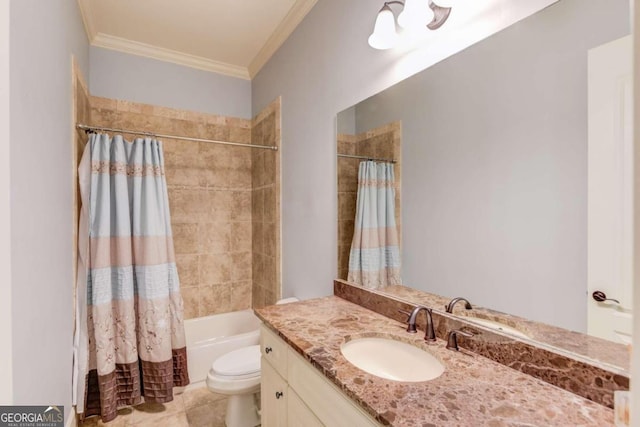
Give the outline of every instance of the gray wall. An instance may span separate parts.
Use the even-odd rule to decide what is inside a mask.
[[[564,0],[534,15],[358,105],[356,115],[358,133],[397,119],[403,119],[403,281],[410,286],[452,297],[462,295],[481,305],[586,333],[587,279],[587,49],[629,34],[629,1]]]
[[[11,284],[10,197],[10,143],[0,143],[0,335],[4,345],[0,347],[0,399],[0,405],[7,405],[12,404],[13,387],[12,376],[12,323],[11,300]],[[9,43],[10,6],[9,2],[0,2],[0,141],[10,141],[9,56]]]
[[[438,48],[405,52],[401,49],[378,51],[368,46],[367,39],[371,32],[380,4],[366,0],[324,0],[317,3],[300,25],[252,81],[252,97],[253,113],[259,112],[277,96],[282,95],[282,205],[283,295],[307,298],[331,294],[333,279],[337,276],[336,165],[336,113],[394,84],[476,41],[475,36],[485,37],[556,0],[503,0],[501,12],[474,28],[478,31],[457,31],[453,25],[445,25],[438,32]]]
[[[92,95],[193,111],[250,119],[251,115],[251,81],[191,68],[171,63],[96,47],[90,47],[91,74],[89,80],[89,90]]]
[[[356,110],[357,104],[351,107],[342,111],[337,117],[337,134],[347,134],[356,135]]]
[[[73,202],[71,54],[75,55],[86,76],[88,71],[88,44],[76,2],[65,0],[12,0],[10,4],[10,159],[11,163],[10,180],[12,321],[13,399],[15,404],[64,404],[67,416],[70,412],[71,392],[73,313],[72,301],[73,275],[72,269]]]

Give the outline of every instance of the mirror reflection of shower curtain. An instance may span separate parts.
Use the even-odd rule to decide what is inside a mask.
[[[74,399],[81,416],[100,415],[104,423],[115,418],[119,407],[138,404],[142,401],[164,403],[173,401],[173,387],[189,384],[183,317],[183,307],[173,245],[162,143],[152,138],[138,138],[130,144],[119,135],[112,138],[105,134],[93,134],[86,146],[79,169],[82,206],[79,234],[79,253],[76,314],[76,331],[74,339]]]
[[[362,161],[359,167],[357,201],[354,231],[350,254],[349,264],[348,281],[359,284],[366,288],[373,289],[385,286],[401,284],[400,271],[401,266],[398,235],[395,218],[395,208],[394,165],[390,163],[378,163],[371,161]]]

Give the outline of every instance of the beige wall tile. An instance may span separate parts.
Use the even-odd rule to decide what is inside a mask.
[[[194,254],[198,253],[198,224],[192,223],[174,223],[172,226],[175,254]]]
[[[230,308],[234,311],[247,309],[251,307],[252,297],[251,298],[252,288],[252,283],[249,279],[245,281],[237,282],[231,284],[230,303]]]
[[[275,113],[272,113],[267,116],[263,122],[263,145],[276,145],[276,141],[275,126],[276,123],[275,118]]]
[[[254,254],[265,254],[264,247],[264,224],[260,222],[254,222],[252,232],[252,247]]]
[[[264,222],[272,222],[276,221],[277,217],[277,209],[278,201],[276,195],[276,189],[274,185],[264,188]]]
[[[171,121],[173,129],[176,135],[186,137],[194,137],[198,138],[202,133],[201,129],[203,125],[195,121],[187,120],[175,119],[166,118],[166,120]],[[194,142],[189,141],[182,141],[191,144]]]
[[[350,159],[340,158],[338,161],[338,191],[357,191],[357,184],[359,161],[356,159]]]
[[[252,127],[252,144],[255,145],[263,145],[263,127],[262,122],[258,122],[260,123],[255,123]]]
[[[90,102],[93,108],[116,110],[117,106],[117,100],[113,99],[94,96],[90,96]]]
[[[233,252],[250,252],[252,249],[252,223],[249,221],[236,222],[231,222],[231,234],[230,236],[231,246],[230,250]]]
[[[264,292],[264,304],[267,305],[272,305],[276,303],[279,298],[278,297],[276,293],[273,289],[265,289]]]
[[[232,267],[231,274],[231,281],[237,281],[252,280],[252,267],[253,257],[251,251],[247,251],[245,252],[231,253],[231,263]]]
[[[349,245],[353,239],[354,225],[354,220],[338,220],[338,228],[339,236],[343,236],[340,241],[345,242],[349,242]]]
[[[265,181],[265,170],[264,151],[260,149],[253,149],[252,158],[252,184],[254,189],[258,188],[263,186]]]
[[[198,164],[200,158],[197,143],[172,139],[163,139],[163,148],[165,160],[165,168],[170,169],[174,167],[178,167],[187,169],[192,168]]]
[[[252,207],[251,202],[251,191],[233,191],[232,194],[232,200],[231,219],[238,221],[251,221],[251,211]]]
[[[213,223],[198,223],[198,232],[199,241],[198,252],[202,254],[225,254],[230,252],[231,243],[231,224],[228,222],[217,222]]]
[[[354,219],[355,217],[356,207],[357,193],[353,192],[338,192],[339,219]]]
[[[278,231],[276,222],[271,222],[267,223],[263,223],[264,243],[264,254],[275,258],[277,253],[277,239],[276,241]]]
[[[91,124],[95,126],[110,127],[115,126],[116,118],[116,112],[112,110],[107,110],[93,107],[91,110]]]
[[[199,303],[199,314],[201,317],[231,311],[229,310],[230,302],[230,284],[218,284],[216,285],[205,285],[199,287],[199,294],[200,298]]]
[[[211,214],[211,203],[208,197],[199,190],[190,188],[168,188],[169,201],[171,212],[172,223],[196,223],[208,220]]]
[[[256,287],[260,287],[264,285],[265,281],[264,266],[264,262],[265,258],[264,255],[255,252],[254,250],[252,258],[252,279],[254,286],[254,291]]]
[[[194,255],[176,255],[176,261],[180,282],[182,288],[187,287],[197,286],[200,284],[199,277],[199,266],[198,255],[192,254]]]
[[[171,167],[173,166],[167,167],[165,164],[165,175],[168,186],[192,186],[200,181],[203,170],[187,167],[177,167],[179,166]]]
[[[234,198],[232,192],[218,189],[210,190],[203,192],[201,190],[201,204],[207,206],[208,210],[206,217],[201,220],[205,221],[228,221],[234,219],[232,216],[233,202]]]
[[[214,124],[207,124],[202,125],[202,132],[201,137],[204,139],[209,139],[223,141],[229,141],[230,133],[230,129],[228,125]]]
[[[181,294],[183,299],[184,309],[184,318],[187,319],[199,317],[199,303],[200,295],[198,287],[185,287],[181,289]]]
[[[255,188],[252,192],[252,221],[258,222],[262,222],[264,219],[264,197],[265,193],[263,189],[255,190]]]
[[[355,155],[356,153],[356,147],[353,141],[347,141],[338,139],[337,146],[337,153],[340,154]],[[338,138],[340,138],[340,135],[338,135]]]
[[[263,185],[274,184],[276,179],[276,156],[280,154],[272,150],[268,150],[263,153],[264,161],[264,168]]]
[[[226,283],[231,280],[231,255],[226,253],[225,254],[213,255],[208,254],[199,256],[199,264],[201,285],[206,284],[208,285]]]
[[[274,292],[278,287],[276,275],[276,261],[275,257],[266,255],[264,258],[264,278],[263,283],[265,288]]]
[[[261,308],[265,306],[265,293],[263,288],[259,286],[255,286],[255,282],[252,291],[252,306],[254,309],[259,308]]]
[[[231,142],[235,142],[249,144],[251,143],[251,129],[248,128],[232,127],[230,128],[229,141]]]

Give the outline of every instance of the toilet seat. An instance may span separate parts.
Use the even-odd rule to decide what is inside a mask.
[[[261,376],[260,375],[261,368],[260,363],[261,352],[260,345],[253,345],[232,351],[220,357],[213,362],[211,370],[214,375],[226,379],[247,379]]]

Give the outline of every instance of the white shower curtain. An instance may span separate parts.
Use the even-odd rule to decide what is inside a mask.
[[[395,207],[394,166],[390,163],[378,163],[371,161],[360,162],[358,180],[358,189],[356,213],[354,232],[350,254],[348,280],[368,288],[373,289],[385,286],[401,284],[400,271],[401,264],[397,229],[395,219]]]
[[[139,138],[130,143],[119,136],[110,137],[105,134],[93,134],[86,146],[79,169],[82,206],[79,233],[79,252],[74,363],[74,397],[78,412],[84,416],[100,415],[104,423],[115,418],[119,407],[140,403],[143,396],[146,401],[162,403],[173,400],[173,386],[185,386],[189,383],[183,319],[183,307],[173,247],[162,143],[152,138]]]

